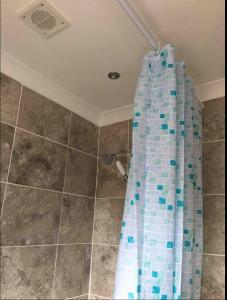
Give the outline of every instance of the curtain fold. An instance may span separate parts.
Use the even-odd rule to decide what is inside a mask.
[[[201,106],[195,97],[192,80],[186,76],[184,63],[175,61],[175,51],[173,46],[167,45],[156,56],[152,51],[145,56],[137,86],[134,105],[132,155],[131,159],[122,226],[113,299],[200,299],[200,293],[203,244],[202,191],[201,152]]]

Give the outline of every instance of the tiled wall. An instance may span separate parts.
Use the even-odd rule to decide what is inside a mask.
[[[50,100],[22,86],[17,82],[1,74],[1,222],[1,293],[2,299],[65,299],[88,294],[89,288],[90,267],[96,182],[98,136],[98,127]]]
[[[122,122],[100,128],[98,159],[98,171],[96,197],[94,221],[93,246],[92,253],[91,283],[90,290],[91,299],[111,298],[113,289],[117,256],[118,250],[119,240],[124,204],[124,200],[126,189],[126,185],[122,177],[117,170],[115,165],[106,165],[101,158],[103,153],[114,153],[118,154],[121,161],[127,169],[131,144],[131,128],[129,120]]]
[[[225,269],[224,263],[225,261],[225,205],[225,155],[224,151],[225,137],[225,98],[218,98],[220,99],[211,100],[204,103],[205,105],[203,111],[203,165],[204,217],[204,249],[202,287],[202,299],[225,299],[225,289],[224,285]]]

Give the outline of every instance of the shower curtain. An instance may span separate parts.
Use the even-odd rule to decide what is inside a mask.
[[[192,80],[185,75],[185,63],[175,61],[175,51],[173,46],[167,45],[157,55],[152,52],[145,56],[137,87],[134,106],[133,129],[133,141],[132,152],[120,241],[117,269],[115,281],[114,299],[199,299],[200,295],[203,241],[201,162],[201,105],[195,97]]]

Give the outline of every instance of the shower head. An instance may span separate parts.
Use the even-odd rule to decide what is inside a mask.
[[[127,175],[124,167],[120,161],[117,155],[112,153],[105,153],[101,155],[101,158],[104,163],[108,165],[110,165],[114,162],[115,163],[117,168],[122,176],[123,176],[125,181],[127,182],[128,177]]]
[[[111,165],[113,163],[113,159],[115,154],[105,153],[104,152],[101,156],[102,161],[106,164],[109,165]]]

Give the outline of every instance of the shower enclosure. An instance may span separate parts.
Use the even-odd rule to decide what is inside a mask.
[[[70,142],[67,172],[72,180],[67,185],[68,190],[64,195],[61,213],[62,192],[55,190],[62,181],[59,165],[64,164],[66,153],[63,144],[67,141],[68,123],[70,112],[23,86],[19,116],[17,114],[21,91],[21,84],[1,74],[1,203],[3,202],[1,233],[2,256],[1,265],[1,298],[6,299],[24,299],[39,298],[52,299],[53,279],[56,291],[65,299],[82,295],[86,300],[90,291],[90,297],[112,298],[116,264],[126,185],[114,164],[108,165],[98,158],[105,153],[116,153],[126,169],[129,162],[131,149],[131,120],[121,122],[99,128],[80,117],[72,113],[71,119]],[[206,102],[203,111],[203,175],[204,197],[204,256],[202,284],[202,299],[224,299],[224,151],[224,97]],[[83,193],[89,188],[91,192],[96,188],[90,183],[97,181],[96,198]],[[58,247],[58,255],[56,262],[57,238],[61,216],[61,236]],[[45,174],[45,182],[39,182],[39,175]],[[9,169],[11,155],[17,159],[12,161]],[[44,106],[50,114],[43,113]],[[36,187],[38,181],[39,185],[46,186],[42,188]],[[34,168],[38,168],[39,172],[34,174]],[[10,168],[12,175],[7,178]],[[55,262],[57,271],[54,278]],[[47,192],[48,184],[52,189]],[[41,118],[43,127],[39,127]],[[99,148],[96,160],[96,148]],[[89,171],[94,164],[94,171]],[[95,174],[97,164],[97,179]],[[58,165],[54,164],[58,159]],[[15,132],[16,119],[17,127]]]

